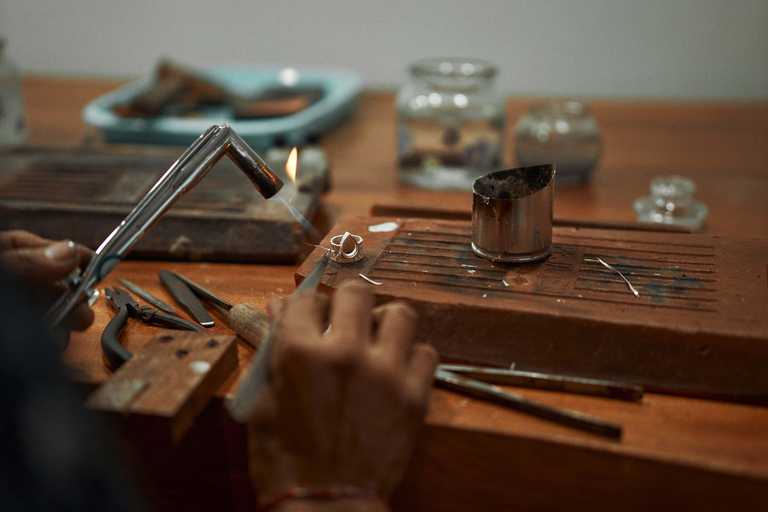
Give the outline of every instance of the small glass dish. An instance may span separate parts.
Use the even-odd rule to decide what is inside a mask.
[[[695,231],[700,229],[708,213],[707,207],[693,199],[695,188],[694,182],[687,178],[675,175],[654,178],[650,184],[651,196],[636,200],[633,207],[637,213],[639,221],[649,223],[657,223],[681,226]]]

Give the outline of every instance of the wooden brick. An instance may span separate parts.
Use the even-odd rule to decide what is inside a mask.
[[[86,404],[90,409],[118,414],[131,430],[148,426],[162,438],[178,442],[213,395],[237,366],[237,355],[235,335],[213,335],[188,331],[162,331],[151,339],[107,381],[90,395]]]
[[[381,302],[397,299],[408,301],[420,314],[418,339],[432,343],[444,357],[477,363],[572,376],[620,380],[644,386],[649,390],[753,403],[768,403],[768,320],[767,239],[603,229],[554,227],[552,253],[545,261],[516,265],[499,264],[475,256],[470,247],[471,229],[469,222],[420,219],[360,217],[344,220],[329,233],[329,237],[348,231],[362,236],[365,256],[360,262],[327,270],[323,287],[332,289],[345,280],[361,280],[360,273],[382,285],[371,287]],[[317,249],[298,270],[297,281],[303,278],[325,250]],[[368,226],[394,220],[399,228],[389,232],[369,232]],[[637,298],[618,274],[601,265],[598,258],[618,269],[640,293]]]

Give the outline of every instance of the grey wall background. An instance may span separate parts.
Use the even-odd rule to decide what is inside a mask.
[[[768,0],[537,0],[357,0],[261,0],[0,0],[0,34],[7,38],[7,53],[25,72],[120,77],[147,75],[161,55],[192,66],[220,63],[265,64],[351,68],[359,72],[370,87],[394,88],[406,78],[406,64],[418,58],[432,56],[480,56],[499,66],[498,90],[508,94],[638,97],[768,99]]]

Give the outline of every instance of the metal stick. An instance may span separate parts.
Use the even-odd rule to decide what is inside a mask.
[[[269,330],[262,340],[255,358],[238,388],[233,396],[228,398],[225,403],[228,411],[233,419],[241,423],[247,421],[251,414],[261,391],[269,378],[270,360],[274,336],[283,317],[279,316],[272,323]],[[314,268],[296,289],[293,294],[303,291],[316,289],[319,284],[330,261],[329,256],[325,252]]]
[[[497,386],[464,377],[449,371],[438,369],[435,373],[436,384],[459,393],[494,402],[544,419],[603,436],[617,439],[621,437],[622,429],[619,425],[586,415],[565,409],[552,407],[511,393],[506,392]]]
[[[499,368],[489,368],[466,365],[459,365],[441,364],[438,368],[462,375],[466,377],[490,383],[581,394],[633,401],[640,401],[644,393],[643,387],[637,385],[614,381],[566,376]]]

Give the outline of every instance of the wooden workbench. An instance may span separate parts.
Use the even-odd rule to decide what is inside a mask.
[[[440,390],[434,390],[421,439],[395,505],[404,510],[435,511],[561,510],[762,509],[768,496],[768,408],[648,393],[641,404],[548,392],[517,389],[519,394],[621,423],[625,430],[621,441],[611,441]],[[632,201],[648,194],[649,180],[658,175],[676,173],[691,177],[697,184],[696,198],[710,208],[705,233],[768,237],[768,103],[716,103],[594,100],[591,108],[604,134],[604,154],[590,186],[556,189],[555,215],[633,221]],[[325,232],[343,215],[366,215],[374,203],[470,205],[470,193],[427,192],[397,182],[394,95],[388,92],[366,92],[351,120],[321,140],[332,165],[332,185],[315,223]],[[147,464],[145,474],[167,503],[179,510],[252,510],[253,499],[248,486],[244,429],[227,418],[218,399],[213,401],[178,447],[159,447],[137,454]],[[99,145],[97,133],[83,123],[79,115],[85,103],[125,81],[27,76],[24,85],[30,144],[48,146]],[[109,286],[122,276],[164,297],[156,271],[171,268],[199,281],[232,302],[248,301],[263,309],[272,297],[292,292],[296,266],[125,261],[103,283]],[[102,300],[95,305],[96,321],[89,330],[74,335],[63,361],[75,381],[92,386],[109,377],[99,354],[99,335],[112,315]],[[134,351],[157,330],[139,325],[128,333],[125,346]],[[526,98],[508,99],[508,131],[529,104]],[[241,362],[247,361],[253,352],[242,343],[238,350]],[[220,392],[220,398],[234,384],[235,374]],[[506,159],[510,163],[511,147],[506,147]],[[225,327],[215,327],[214,332],[228,332]]]

